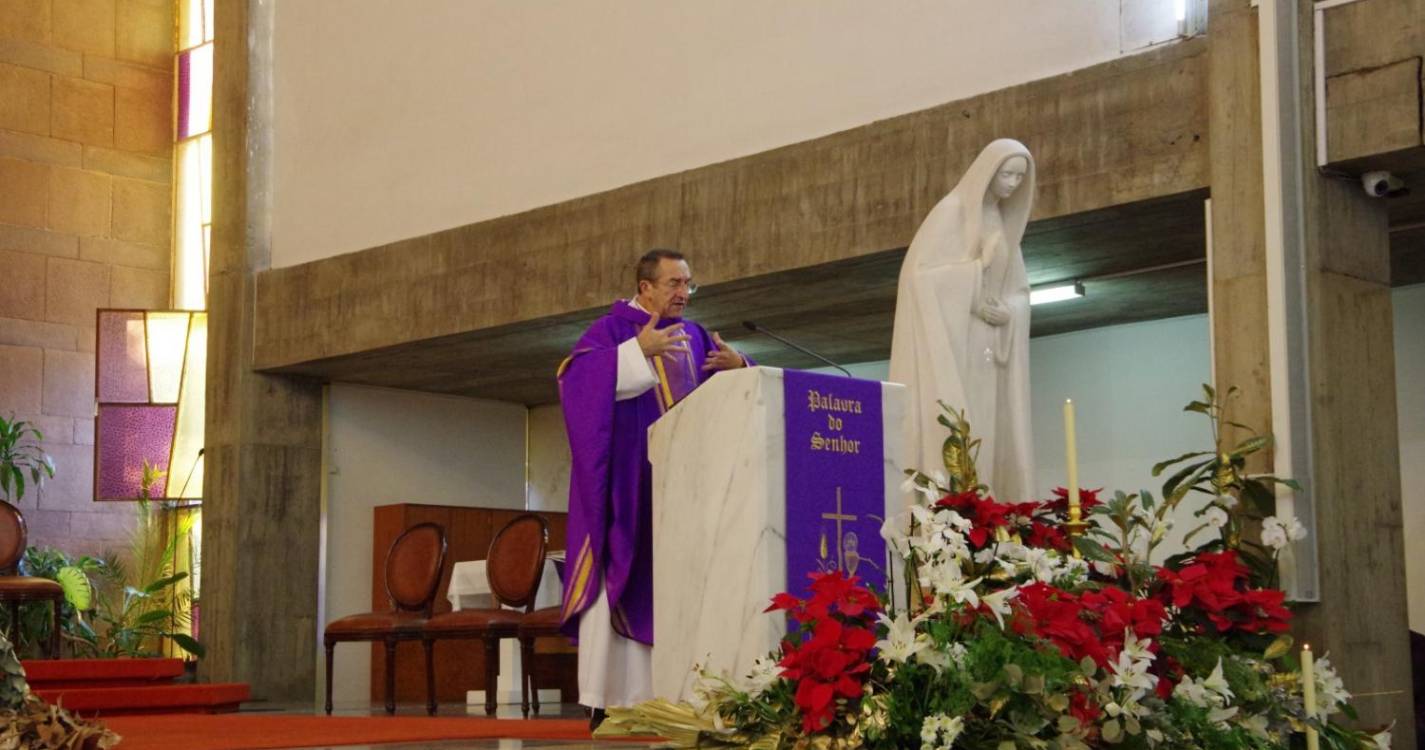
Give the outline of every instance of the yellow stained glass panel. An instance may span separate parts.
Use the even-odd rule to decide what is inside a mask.
[[[151,312],[146,315],[149,374],[150,378],[150,397],[153,403],[174,403],[178,401],[179,389],[182,377],[190,314],[185,312]]]
[[[207,264],[206,259],[206,225],[210,223],[211,209],[210,169],[211,161],[211,134],[181,142],[177,145],[178,177],[178,188],[175,201],[174,306],[180,309],[197,310],[206,309]]]
[[[199,453],[204,444],[207,320],[206,312],[193,313],[188,330],[186,355],[179,395],[175,434],[169,471],[168,498],[198,498],[202,496],[203,478],[203,461]]]

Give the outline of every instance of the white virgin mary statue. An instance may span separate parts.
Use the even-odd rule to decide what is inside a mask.
[[[943,444],[949,433],[936,419],[943,412],[938,402],[966,413],[973,436],[981,440],[976,466],[979,478],[1000,501],[1017,502],[1034,498],[1028,357],[1029,287],[1020,245],[1031,210],[1035,183],[1034,160],[1024,145],[1012,139],[998,139],[986,146],[953,190],[934,207],[913,238],[899,276],[889,377],[907,386],[909,401],[904,433],[908,467],[928,472],[943,469]]]

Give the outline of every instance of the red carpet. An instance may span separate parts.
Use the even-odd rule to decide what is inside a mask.
[[[537,719],[531,720],[448,717],[338,717],[240,714],[113,717],[100,720],[123,738],[117,750],[255,750],[267,748],[310,747],[435,740],[508,738],[516,739],[589,740],[588,722],[583,719]]]

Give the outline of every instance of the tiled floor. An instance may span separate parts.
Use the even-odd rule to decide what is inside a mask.
[[[369,745],[350,745],[328,748],[324,750],[455,750],[571,750],[584,748],[602,750],[648,750],[650,744],[603,741],[594,742],[538,740],[527,741],[507,739],[503,740],[455,740]],[[248,703],[243,705],[241,713],[264,713],[322,715],[321,709],[313,705]],[[571,704],[543,705],[540,716],[531,720],[554,718],[582,718],[584,714],[581,707]],[[334,705],[333,716],[386,715],[381,705],[361,704]],[[468,706],[461,704],[441,704],[436,715],[443,717],[474,716],[486,717],[483,706]],[[397,707],[397,715],[426,716],[424,706],[415,704],[404,704]],[[499,706],[495,718],[510,719],[521,718],[519,705]]]

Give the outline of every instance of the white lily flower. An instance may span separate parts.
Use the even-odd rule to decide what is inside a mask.
[[[878,620],[888,628],[887,638],[876,643],[879,659],[889,663],[904,663],[918,652],[925,648],[926,643],[918,640],[916,634],[916,623],[901,612],[893,619],[888,617],[883,613],[878,613]]]
[[[776,658],[769,656],[763,656],[756,659],[750,672],[738,687],[753,697],[758,697],[780,678],[781,669]]]
[[[1213,694],[1187,674],[1182,679],[1174,689],[1173,696],[1199,707],[1208,707]]]
[[[1379,750],[1391,750],[1392,742],[1392,735],[1390,729],[1388,728],[1370,737],[1372,741]]]
[[[1238,715],[1236,723],[1241,726],[1253,735],[1257,737],[1265,739],[1269,737],[1268,728],[1269,724],[1266,716],[1261,714],[1245,715]]]
[[[1208,715],[1209,721],[1220,723],[1225,723],[1231,718],[1237,714],[1239,708],[1235,706],[1229,707],[1218,707],[1210,709]]]
[[[930,666],[939,674],[950,668],[952,663],[958,665],[953,654],[936,648],[929,637],[923,633],[917,635],[917,642],[923,646],[916,654],[915,658],[917,662]]]
[[[1019,592],[1018,588],[1011,587],[989,594],[982,598],[983,603],[987,606],[995,617],[998,625],[1002,630],[1004,626],[1003,617],[1011,613],[1009,601],[1017,596]]]
[[[1221,698],[1224,704],[1231,701],[1234,696],[1224,676],[1222,662],[1220,656],[1214,669],[1207,678],[1202,681],[1202,686],[1211,691]]]

